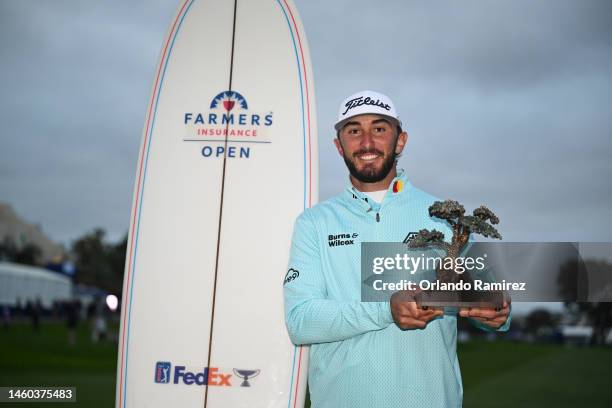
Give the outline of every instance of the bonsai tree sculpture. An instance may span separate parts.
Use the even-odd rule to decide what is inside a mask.
[[[429,215],[447,221],[453,230],[453,235],[450,243],[444,242],[444,235],[441,231],[423,229],[408,243],[409,247],[415,248],[429,246],[441,249],[446,253],[446,257],[455,260],[461,253],[468,241],[471,233],[475,233],[501,240],[501,235],[493,225],[498,224],[499,220],[495,214],[485,206],[481,206],[473,211],[472,215],[465,215],[465,208],[455,200],[435,201],[429,208]],[[437,269],[437,276],[440,281],[447,282],[456,282],[462,280],[470,280],[468,273],[458,274],[451,268],[443,268]]]

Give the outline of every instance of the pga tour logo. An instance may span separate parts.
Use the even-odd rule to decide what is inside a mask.
[[[170,375],[171,363],[169,362],[158,362],[156,363],[155,372],[155,382],[158,383],[169,383]]]
[[[177,384],[181,383],[185,385],[229,386],[251,387],[250,380],[258,376],[261,370],[257,369],[240,369],[234,368],[231,373],[216,367],[205,367],[201,370],[197,372],[188,371],[185,366],[175,366],[174,371],[172,376],[172,364],[169,362],[157,362],[155,366],[155,375],[154,379],[155,383],[164,384],[172,383]],[[237,377],[239,380],[233,381],[233,377]]]

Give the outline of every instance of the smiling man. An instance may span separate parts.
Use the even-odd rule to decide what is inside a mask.
[[[462,383],[456,351],[457,315],[435,310],[424,311],[418,308],[408,292],[396,292],[389,302],[361,302],[360,242],[401,242],[409,233],[425,229],[438,229],[448,237],[453,235],[446,223],[427,217],[429,206],[437,199],[412,186],[403,171],[396,169],[397,159],[406,145],[407,138],[392,102],[387,96],[373,91],[362,91],[347,98],[340,106],[334,142],[350,173],[345,192],[304,211],[296,221],[292,243],[289,268],[291,279],[286,278],[284,283],[286,324],[293,343],[310,345],[309,389],[313,408],[373,407],[458,407],[462,405]],[[459,315],[472,318],[477,325],[486,330],[507,330],[510,321],[508,304],[500,311],[489,309],[462,309]]]

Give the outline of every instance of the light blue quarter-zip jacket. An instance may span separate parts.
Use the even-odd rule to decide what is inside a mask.
[[[360,242],[402,242],[408,234],[424,228],[441,230],[448,241],[453,234],[446,223],[429,217],[428,208],[437,199],[412,186],[400,170],[380,206],[349,184],[343,193],[304,211],[296,220],[290,255],[289,270],[284,286],[286,324],[291,340],[298,345],[310,344],[309,388],[312,408],[359,408],[460,407],[462,403],[462,380],[456,352],[456,316],[448,314],[431,322],[422,330],[402,330],[394,323],[388,302],[360,302],[361,290]],[[509,319],[500,330],[508,330]]]

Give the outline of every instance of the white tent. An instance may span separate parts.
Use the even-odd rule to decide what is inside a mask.
[[[72,298],[72,283],[70,278],[42,268],[11,263],[0,262],[0,305],[16,306],[19,300],[24,307],[27,301],[34,302],[39,299],[43,307],[47,308],[51,307],[54,301],[60,301],[67,300]]]

